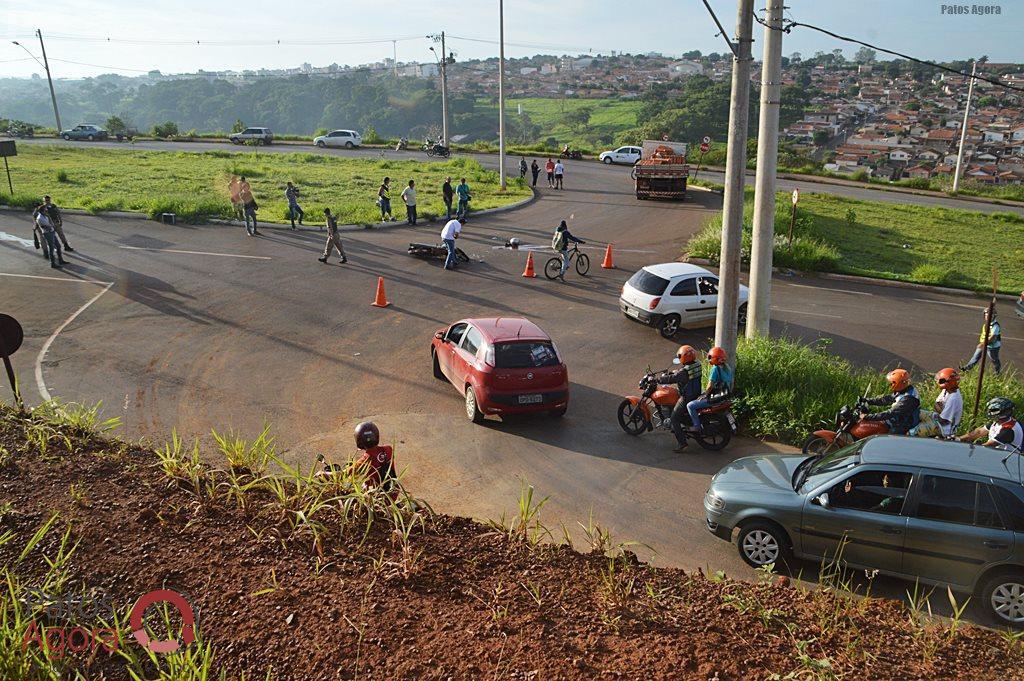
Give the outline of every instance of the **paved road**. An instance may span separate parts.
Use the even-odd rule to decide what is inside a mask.
[[[675,258],[684,242],[720,208],[720,196],[697,190],[686,204],[637,202],[630,191],[629,169],[570,163],[565,192],[544,191],[541,199],[522,209],[471,221],[460,244],[475,260],[456,274],[404,254],[409,241],[436,241],[439,224],[345,233],[349,265],[317,263],[324,237],[315,230],[266,229],[263,238],[246,238],[241,226],[166,226],[148,221],[69,216],[65,227],[78,251],[63,272],[52,271],[26,240],[31,236],[26,215],[0,212],[0,308],[25,325],[27,342],[14,359],[20,381],[32,401],[44,390],[68,400],[103,401],[106,414],[123,416],[130,434],[164,440],[172,428],[185,435],[206,436],[211,427],[255,434],[265,421],[272,423],[287,458],[308,463],[316,451],[346,458],[353,424],[368,417],[379,422],[415,492],[430,499],[439,510],[492,518],[513,510],[523,480],[552,498],[543,517],[553,527],[574,528],[590,514],[622,540],[640,540],[657,550],[659,563],[750,574],[730,546],[711,537],[703,528],[701,500],[711,474],[737,455],[782,448],[742,441],[722,453],[671,454],[671,435],[657,432],[634,440],[619,431],[613,415],[621,394],[632,392],[646,365],[665,366],[680,341],[707,348],[709,330],[686,331],[673,342],[621,316],[615,301],[624,280],[640,265]],[[970,299],[871,285],[789,278],[776,280],[773,331],[804,339],[831,338],[833,350],[878,367],[900,364],[934,370],[957,362],[972,350],[980,317],[980,304]],[[570,366],[572,405],[564,420],[531,419],[470,425],[455,389],[431,377],[428,343],[434,331],[461,317],[494,314],[527,315],[552,334]],[[501,247],[509,236],[543,247],[558,219],[569,219],[573,232],[587,240],[594,266],[586,279],[570,275],[567,284],[520,277],[526,255]],[[1006,360],[1024,360],[1024,323],[1005,316]],[[382,310],[370,306],[377,277],[384,276],[393,306]],[[617,270],[597,268],[605,244],[614,241]]]
[[[858,199],[915,205],[934,206],[988,212],[1014,212],[1024,215],[1024,207],[998,205],[946,197],[924,196],[851,186],[826,184],[810,181],[780,179],[777,183],[777,190],[789,192],[798,187],[802,193],[828,194]],[[240,152],[243,148],[228,142],[220,143],[207,142],[201,143],[178,142],[141,141],[131,145],[125,142],[108,141],[104,142],[68,142],[55,138],[40,138],[28,140],[18,140],[19,144],[47,144],[83,148],[92,146],[120,149],[132,148],[141,150],[178,151],[226,150]],[[299,151],[309,151],[341,156],[380,157],[381,149],[321,149],[293,145],[279,144],[259,148],[258,153],[287,153]],[[417,151],[399,152],[385,150],[386,158],[405,158],[426,159],[425,153]],[[498,159],[496,154],[469,154],[478,160],[486,167],[497,168]],[[698,177],[711,182],[724,183],[724,177],[721,172],[701,170]],[[518,157],[510,155],[507,159],[507,168],[510,175],[517,172]],[[566,165],[575,168],[583,166],[598,165],[593,161],[577,162],[566,161]],[[746,176],[746,184],[753,186],[755,176],[751,173]],[[622,167],[605,169],[610,173],[621,173]]]

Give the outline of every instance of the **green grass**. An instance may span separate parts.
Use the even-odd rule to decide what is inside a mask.
[[[590,151],[599,151],[614,145],[613,141],[618,134],[637,125],[637,113],[643,104],[637,100],[597,99],[523,98],[506,100],[506,124],[509,129],[509,138],[514,144],[517,140],[515,136],[518,107],[522,105],[523,111],[541,131],[534,138],[541,141],[553,136],[560,145],[567,142],[574,146]],[[583,107],[592,107],[593,111],[588,125],[581,129],[572,129],[563,122],[565,114]],[[498,107],[484,98],[477,101],[476,113],[492,110],[496,119]]]
[[[330,207],[341,224],[373,223],[380,218],[375,201],[378,186],[385,175],[392,177],[392,207],[397,215],[404,214],[400,194],[410,178],[416,181],[420,216],[436,215],[444,211],[439,190],[445,176],[466,177],[472,189],[474,211],[497,207],[530,197],[530,190],[515,177],[504,194],[500,192],[497,172],[484,169],[475,159],[458,158],[443,162],[426,162],[332,157],[313,153],[266,153],[213,151],[201,152],[158,152],[100,149],[72,149],[25,144],[10,166],[16,191],[14,198],[0,192],[0,203],[28,208],[41,201],[42,194],[50,193],[59,206],[93,211],[122,210],[145,212],[153,216],[163,212],[176,212],[182,220],[197,221],[207,217],[233,217],[227,187],[232,174],[247,175],[260,208],[259,220],[269,222],[287,222],[287,203],[284,197],[285,182],[292,180],[302,189],[301,201],[308,223],[323,223],[323,207]]]
[[[991,290],[992,267],[999,271],[999,291],[1018,294],[1024,286],[1024,217],[1011,213],[983,213],[975,211],[870,201],[806,192],[801,195],[792,251],[786,245],[790,213],[789,193],[777,193],[775,265],[801,270],[835,272],[975,290]],[[719,214],[691,240],[688,249],[692,256],[718,260],[721,219]],[[753,195],[749,189],[746,194],[743,259],[749,261]]]

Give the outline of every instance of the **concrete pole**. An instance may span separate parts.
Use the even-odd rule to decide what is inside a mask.
[[[49,67],[41,30],[37,29],[37,33],[40,42],[45,70],[46,70],[50,93],[56,121],[58,137],[62,129],[62,127],[53,84],[51,74]]]
[[[504,72],[505,68],[504,49],[503,12],[503,0],[499,0],[499,37],[500,45],[498,82],[499,86],[499,165],[500,187],[503,192],[507,186],[505,166],[505,111],[504,88]]]
[[[735,366],[742,225],[744,202],[744,181],[749,104],[753,10],[753,0],[739,0],[735,43],[736,53],[733,64],[726,167],[718,297],[717,304],[715,343],[728,353],[730,365]]]
[[[775,192],[778,146],[782,42],[783,0],[767,0],[763,51],[757,160],[750,283],[750,297],[746,327],[746,337],[765,336],[769,333],[775,213]]]
[[[954,192],[958,191],[964,154],[968,120],[975,81],[974,77],[976,73],[977,60],[973,62],[967,101],[962,126],[958,153],[952,189]]]
[[[447,53],[445,47],[445,31],[441,32],[441,46],[442,46],[440,63],[441,67],[442,95],[442,146],[448,147],[449,143],[449,137],[448,122],[449,118],[448,111],[447,63],[448,59]]]

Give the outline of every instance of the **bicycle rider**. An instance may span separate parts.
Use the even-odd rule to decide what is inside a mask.
[[[552,239],[552,248],[561,255],[562,263],[558,278],[564,282],[564,275],[569,266],[571,254],[569,247],[569,243],[581,244],[585,244],[586,242],[572,235],[568,229],[566,221],[562,220],[556,229]]]

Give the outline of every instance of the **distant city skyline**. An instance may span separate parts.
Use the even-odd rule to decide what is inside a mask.
[[[255,0],[238,9],[228,5],[154,0],[143,7],[125,0],[51,0],[43,13],[26,5],[5,8],[0,17],[0,77],[26,77],[43,72],[33,59],[10,41],[18,40],[37,57],[41,56],[34,28],[42,27],[54,78],[77,78],[108,73],[139,75],[153,69],[166,73],[293,68],[305,62],[315,66],[364,64],[381,61],[396,53],[399,62],[428,62],[434,59],[427,35],[445,30],[451,37],[448,47],[464,59],[481,59],[498,55],[497,0],[480,0],[458,6],[434,1],[389,3],[348,0],[340,5],[322,0],[305,1],[300,8],[282,14],[281,3]],[[621,52],[678,55],[688,51],[727,52],[727,46],[700,0],[662,1],[643,5],[643,14],[626,20],[622,3],[609,0],[506,0],[505,5],[506,57]],[[787,17],[925,59],[943,61],[988,55],[993,62],[1024,62],[1024,53],[1017,35],[1024,27],[1024,3],[1001,2],[999,15],[942,14],[943,3],[926,0],[864,0],[857,2],[790,0]],[[850,58],[859,47],[798,26],[784,38],[784,55],[799,52],[805,56],[840,48]],[[736,0],[711,0],[711,4],[730,36],[735,28]],[[754,58],[760,57],[761,26],[755,25]]]

